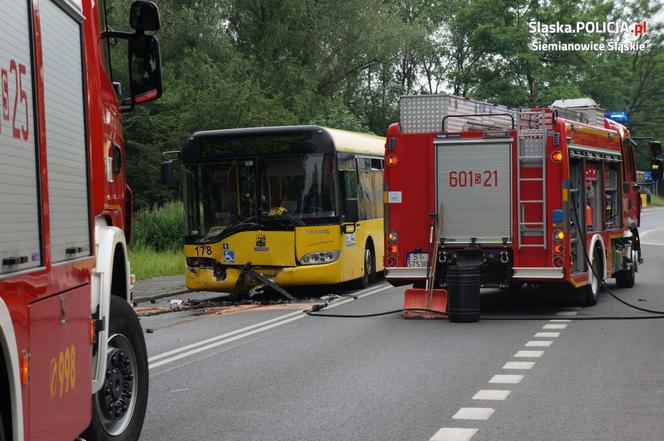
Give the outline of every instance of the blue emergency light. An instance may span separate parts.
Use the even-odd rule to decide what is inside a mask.
[[[604,115],[606,119],[607,118],[617,122],[625,122],[629,119],[625,112],[614,112],[612,113],[608,113]]]

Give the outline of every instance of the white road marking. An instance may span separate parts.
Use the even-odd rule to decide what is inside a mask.
[[[490,418],[496,409],[489,408],[463,407],[451,418],[455,419],[478,420],[486,420]]]
[[[181,389],[177,389],[169,390],[169,393],[176,393],[187,392],[193,390],[190,388],[179,388]]]
[[[578,311],[560,311],[555,314],[555,315],[560,316],[574,316],[578,314]]]
[[[522,380],[524,376],[522,375],[508,375],[501,374],[495,375],[489,380],[489,383],[498,384],[519,384]]]
[[[522,350],[517,352],[514,356],[514,357],[521,358],[540,358],[544,353],[544,351],[526,350]]]
[[[301,311],[297,311],[287,314],[249,326],[229,332],[191,344],[172,350],[153,356],[148,358],[148,362],[153,362],[193,348],[201,346],[244,332],[282,320],[303,314]]]
[[[482,400],[501,401],[506,399],[510,395],[511,391],[507,390],[499,390],[488,389],[484,390],[480,390],[471,398],[474,400]]]
[[[654,232],[660,231],[664,230],[664,228],[654,228],[656,229],[651,229],[644,231],[640,232],[640,234],[639,235],[642,240],[647,236]],[[642,242],[643,244],[643,241]]]
[[[552,322],[566,323],[571,322],[571,320],[569,319],[553,319],[549,321]]]
[[[230,332],[167,352],[149,358],[149,369],[153,369],[196,354],[205,351],[230,343],[249,336],[275,328],[307,317],[302,311],[296,311],[285,315]],[[364,293],[358,295],[358,299],[366,297],[391,288],[390,284],[377,288],[367,288]],[[330,305],[325,309],[331,309],[355,300],[351,298]]]
[[[534,337],[537,338],[555,338],[560,336],[560,332],[537,332]]]
[[[474,436],[478,429],[461,428],[455,428],[443,427],[430,438],[430,441],[468,441]]]
[[[524,345],[527,347],[548,347],[552,345],[552,341],[548,340],[531,340],[533,341],[529,341]]]
[[[547,324],[543,326],[543,329],[549,329],[547,330],[556,329],[565,329],[567,326],[567,324]]]
[[[531,369],[535,364],[535,362],[508,362],[503,366],[503,369],[528,370]]]

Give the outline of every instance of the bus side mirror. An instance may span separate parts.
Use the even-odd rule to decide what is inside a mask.
[[[661,154],[662,152],[662,147],[661,142],[657,141],[652,141],[648,143],[648,147],[650,152],[653,157],[655,157]]]
[[[350,234],[355,233],[356,229],[356,227],[355,223],[351,223],[347,224],[342,224],[341,229],[341,233],[344,234]]]
[[[134,105],[144,103],[158,99],[162,95],[163,89],[161,66],[160,46],[158,40],[154,37],[150,35],[135,34],[129,38],[129,73],[130,97],[122,102],[121,107],[124,110],[130,110]]]
[[[173,164],[173,160],[164,160],[161,165],[161,181],[163,185],[173,185],[175,181],[174,174]]]
[[[651,159],[651,165],[652,179],[654,182],[658,182],[662,180],[664,176],[664,161],[661,159]]]
[[[131,28],[141,33],[145,31],[156,31],[160,29],[160,17],[158,8],[155,3],[148,1],[134,1],[131,6],[130,13],[130,24]]]

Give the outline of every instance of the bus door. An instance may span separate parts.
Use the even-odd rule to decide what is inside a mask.
[[[363,276],[363,261],[364,243],[362,240],[362,224],[359,220],[358,187],[357,158],[353,154],[338,153],[339,180],[341,189],[343,214],[341,227],[342,267],[343,281],[352,280]]]

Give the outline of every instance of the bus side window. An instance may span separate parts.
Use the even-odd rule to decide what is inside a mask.
[[[359,208],[359,216],[360,220],[383,218],[383,208],[382,193],[383,189],[382,174],[382,165],[380,159],[358,158],[359,192],[358,202]]]

